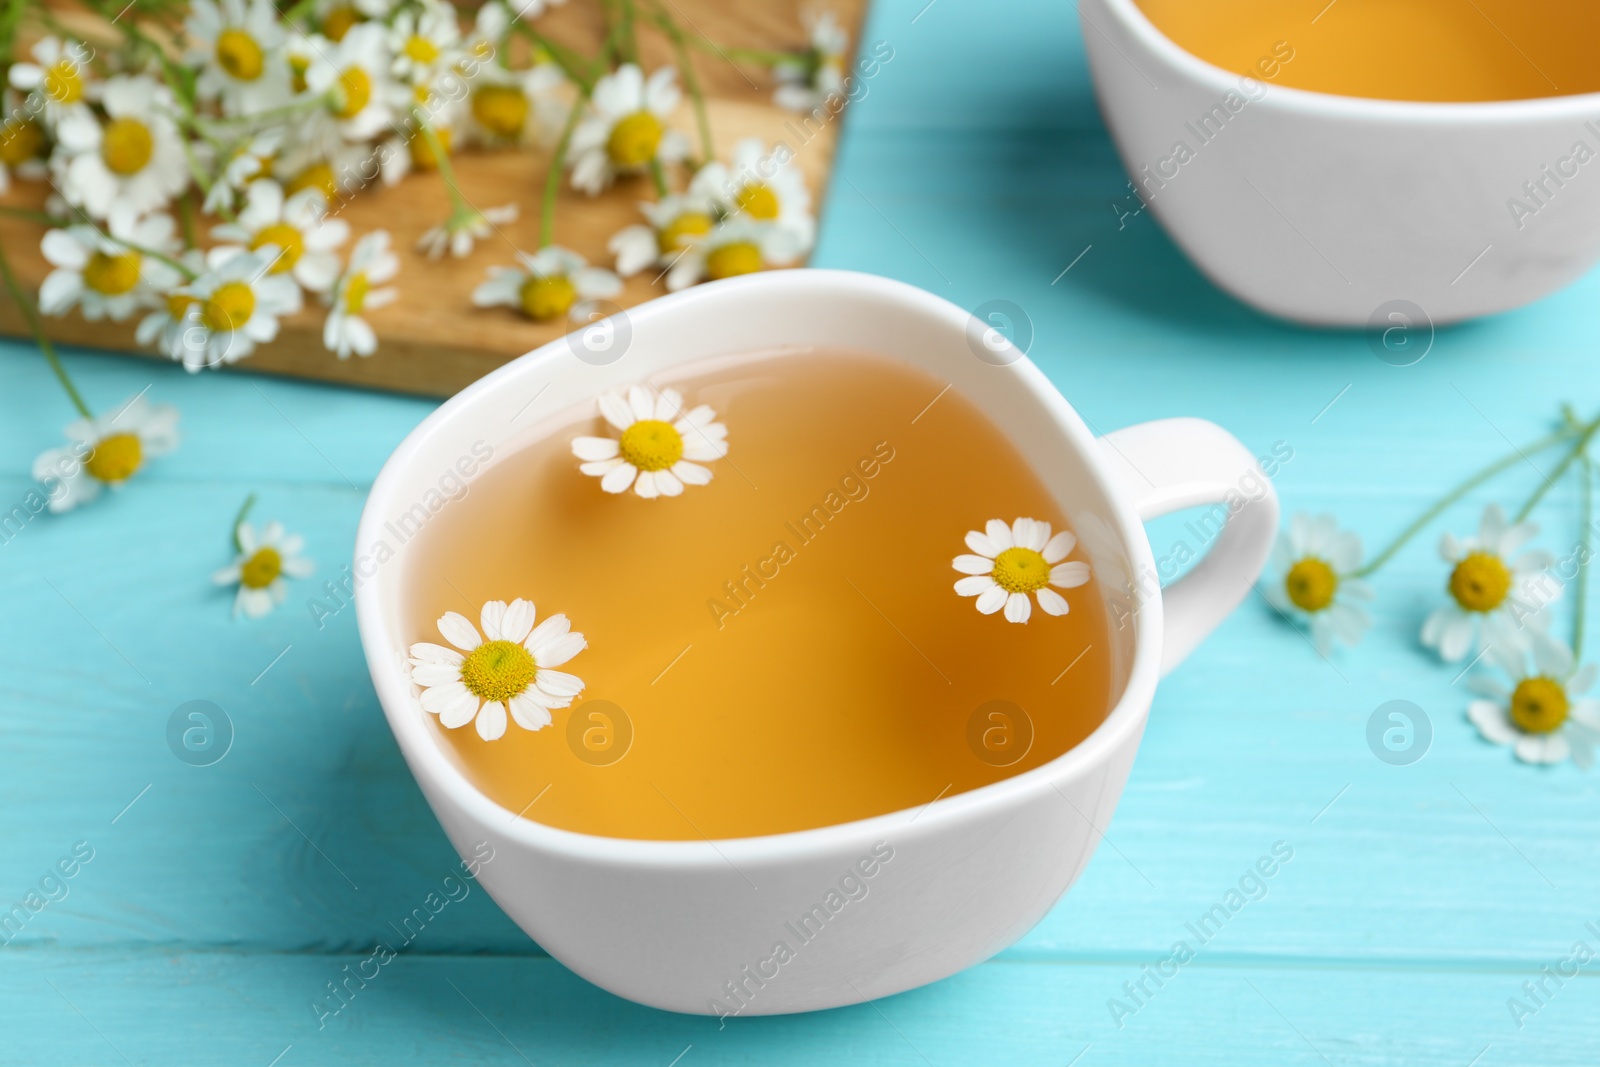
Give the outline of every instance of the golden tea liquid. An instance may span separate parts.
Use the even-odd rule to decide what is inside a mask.
[[[1595,61],[1594,42],[1600,38],[1600,5],[1582,0],[1332,0],[1136,0],[1149,19],[1181,48],[1215,65],[1268,83],[1346,96],[1415,101],[1496,101],[1600,92],[1600,64]]]
[[[408,640],[442,643],[435,620],[453,610],[477,623],[483,602],[526,597],[543,617],[564,612],[589,646],[563,667],[588,686],[572,708],[554,711],[554,725],[532,733],[512,723],[500,740],[484,742],[471,725],[448,731],[432,718],[441,740],[477,786],[505,808],[551,826],[605,836],[651,839],[728,838],[806,829],[917,807],[1043,764],[1068,750],[1101,723],[1111,702],[1107,616],[1095,583],[1062,591],[1072,610],[1062,617],[1034,610],[1026,625],[981,613],[953,589],[966,533],[993,518],[1032,517],[1063,530],[1063,516],[1024,459],[996,426],[946,383],[894,360],[860,353],[814,351],[710,363],[651,383],[681,390],[686,408],[709,403],[728,430],[728,457],[709,462],[715,479],[671,499],[608,494],[579,470],[569,444],[576,435],[618,436],[591,408],[488,469],[426,526],[407,550]]]

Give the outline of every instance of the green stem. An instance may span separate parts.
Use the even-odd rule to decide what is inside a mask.
[[[682,32],[666,11],[657,4],[654,20],[671,42],[677,61],[683,73],[684,83],[689,92],[695,113],[701,139],[703,162],[710,162],[714,156],[711,128],[705,99]]]
[[[0,270],[5,286],[23,314],[41,350],[74,406],[83,418],[92,420],[93,414],[71,380],[52,343],[45,333],[36,307],[17,281],[4,251],[0,246]]]
[[[587,94],[593,87],[593,78],[582,68],[587,63],[578,54],[543,35],[533,26],[519,18],[514,20],[513,28],[543,50],[561,69],[564,74]]]
[[[580,93],[570,111],[559,140],[551,157],[550,169],[547,173],[541,211],[538,248],[542,249],[551,243],[554,231],[555,203],[570,141],[587,103],[587,93]]]
[[[238,531],[256,501],[256,495],[252,492],[247,497],[236,515],[231,528],[232,543],[236,552],[243,555],[243,548]]]
[[[1600,417],[1585,426],[1582,433],[1570,451],[1566,454],[1552,473],[1542,481],[1513,519],[1513,523],[1519,523],[1525,520],[1550,489],[1561,477],[1575,460],[1584,453],[1588,444],[1600,425]]]
[[[651,158],[649,168],[650,172],[658,197],[666,197],[670,191],[662,164],[658,158]]]
[[[1523,449],[1516,450],[1479,471],[1453,489],[1410,524],[1382,551],[1363,567],[1352,573],[1349,577],[1364,578],[1376,572],[1412,538],[1452,505],[1480,485],[1532,455],[1577,436],[1588,427],[1570,426],[1532,442]]]
[[[178,202],[178,214],[180,226],[186,250],[193,250],[197,245],[197,230],[195,214],[194,196],[191,191],[183,196]]]
[[[1586,452],[1581,456],[1581,523],[1578,584],[1574,617],[1572,643],[1574,662],[1578,662],[1581,655],[1585,627],[1587,592],[1592,536],[1591,526],[1593,515],[1593,485],[1595,474],[1593,462]]]
[[[447,150],[438,134],[422,117],[420,113],[415,113],[419,126],[419,131],[426,141],[434,157],[435,163],[442,179],[446,185],[451,197],[453,215],[472,210],[459,189],[454,169]]]
[[[805,54],[783,51],[721,46],[702,34],[685,34],[687,42],[705,51],[715,53],[723,58],[738,62],[743,62],[758,66],[769,67],[782,63],[798,64],[805,61]]]
[[[44,224],[51,227],[63,227],[73,224],[73,219],[51,215],[46,212],[4,205],[0,205],[0,213]]]

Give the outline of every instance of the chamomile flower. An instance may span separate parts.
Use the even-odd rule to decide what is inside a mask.
[[[179,246],[172,217],[157,213],[131,225],[117,222],[108,235],[92,225],[77,225],[47,230],[40,245],[45,259],[55,268],[39,287],[39,308],[44,314],[58,316],[78,307],[85,319],[123,321],[139,309],[153,305],[166,290],[179,283],[179,273],[152,254],[175,255]]]
[[[798,234],[769,223],[759,223],[745,217],[735,216],[704,235],[687,240],[687,250],[675,260],[668,273],[666,283],[669,290],[676,291],[704,280],[719,280],[792,263],[800,255],[801,249]]]
[[[226,109],[235,116],[253,114],[284,104],[290,93],[288,71],[279,54],[286,36],[271,0],[191,0],[184,30],[190,47],[185,59],[199,71],[195,87],[201,100],[221,99]]]
[[[479,211],[469,205],[455,209],[446,221],[425,231],[416,246],[430,259],[440,259],[446,251],[458,258],[469,255],[476,242],[491,236],[495,228],[515,221],[519,213],[516,203],[508,204]]]
[[[146,75],[119,75],[108,79],[101,95],[106,117],[104,124],[87,112],[64,116],[58,127],[57,183],[64,198],[96,219],[119,219],[127,224],[147,213],[161,208],[185,189],[190,179],[180,135],[171,116],[173,101],[168,87]]]
[[[104,487],[118,489],[152,458],[172,452],[178,444],[177,409],[169,405],[151,405],[141,392],[107,414],[75,420],[64,429],[70,444],[44,452],[34,461],[33,476],[47,487],[51,512],[63,512],[96,499]]]
[[[1474,676],[1468,683],[1485,698],[1470,702],[1467,715],[1488,742],[1512,746],[1516,757],[1528,763],[1559,763],[1570,756],[1581,769],[1593,766],[1595,742],[1600,741],[1600,700],[1583,696],[1593,685],[1598,671],[1593,662],[1578,668],[1573,652],[1564,643],[1538,632],[1519,650],[1503,645],[1492,646],[1484,657],[1508,675],[1510,687],[1486,676]]]
[[[1525,648],[1534,628],[1542,628],[1546,621],[1541,608],[1559,596],[1559,586],[1534,604],[1527,596],[1535,578],[1555,561],[1552,554],[1538,549],[1514,555],[1538,534],[1538,525],[1526,521],[1507,525],[1503,511],[1496,503],[1485,508],[1477,536],[1461,539],[1447,533],[1441,538],[1440,554],[1453,568],[1446,587],[1453,601],[1435,610],[1425,621],[1420,637],[1423,645],[1437,650],[1444,661],[1453,662],[1466,657],[1476,639],[1480,648],[1496,646],[1515,651]]]
[[[93,81],[89,61],[94,53],[84,43],[46,36],[31,48],[32,62],[16,62],[9,67],[8,80],[13,88],[30,94],[47,128],[53,129],[63,119],[70,116],[90,117],[89,102],[98,98],[100,86]],[[31,104],[28,112],[36,113]]]
[[[192,374],[204,366],[203,353],[187,359],[192,341],[203,339],[204,330],[190,314],[197,300],[175,290],[166,293],[152,311],[141,320],[137,328],[135,338],[138,344],[153,347],[184,366]],[[178,258],[188,271],[197,276],[205,270],[205,253],[198,249],[189,249]]]
[[[568,707],[585,686],[581,678],[558,669],[588,646],[584,635],[573,631],[565,614],[552,615],[536,626],[535,604],[519,598],[512,602],[490,601],[483,606],[480,616],[481,631],[460,613],[448,612],[437,621],[439,631],[452,648],[423,641],[411,646],[409,654],[410,677],[421,689],[420,704],[425,711],[438,716],[441,726],[453,730],[475,721],[477,733],[485,741],[497,740],[505,733],[508,714],[521,728],[535,732],[552,723],[551,710]]]
[[[195,300],[186,313],[192,325],[183,354],[186,366],[193,364],[209,366],[235,362],[251,355],[258,343],[271,342],[277,335],[280,317],[300,310],[302,303],[301,289],[289,275],[269,273],[274,258],[265,251],[245,252],[223,250],[212,255],[206,273],[175,291],[173,295]]]
[[[420,7],[403,9],[394,19],[388,30],[388,43],[392,58],[390,74],[411,84],[426,83],[437,73],[454,65],[461,57],[461,33],[454,10],[450,5],[433,0],[422,0]]]
[[[666,125],[681,99],[674,68],[664,66],[646,79],[636,64],[626,64],[597,82],[590,100],[590,112],[574,131],[569,150],[573,186],[594,196],[612,183],[618,175],[643,172],[654,162],[668,164],[687,158],[690,146],[686,136]]]
[[[1012,623],[1026,623],[1031,616],[1030,592],[1037,600],[1040,608],[1049,615],[1059,616],[1069,613],[1069,602],[1052,588],[1069,589],[1084,585],[1091,577],[1088,563],[1066,560],[1078,543],[1075,535],[1066,530],[1053,534],[1049,522],[1019,517],[1009,526],[999,519],[988,520],[984,531],[968,531],[965,540],[972,553],[954,557],[953,568],[967,576],[955,582],[955,591],[962,597],[975,597],[978,612],[989,615],[1004,609],[1005,618]]]
[[[668,387],[654,397],[643,386],[631,386],[626,397],[609,391],[598,396],[599,410],[606,421],[621,434],[619,439],[583,435],[572,440],[572,452],[581,462],[581,473],[601,478],[600,489],[618,495],[632,487],[639,497],[681,496],[685,485],[707,485],[712,479],[712,471],[700,464],[727,456],[727,430],[710,407],[702,404],[684,413],[681,393]]]
[[[726,214],[744,216],[757,222],[769,223],[792,232],[801,252],[808,250],[814,240],[815,227],[809,191],[786,146],[779,145],[769,152],[758,138],[746,138],[736,144],[729,165],[714,161],[703,166],[691,183],[690,190],[716,199]]]
[[[394,278],[399,271],[399,259],[389,247],[390,238],[386,230],[367,233],[353,249],[349,266],[339,280],[330,296],[330,312],[325,322],[323,338],[325,347],[342,359],[349,358],[352,352],[363,357],[372,355],[378,345],[376,335],[363,316],[365,312],[392,303],[398,294],[395,288],[373,288]]]
[[[261,179],[248,186],[246,204],[235,221],[214,227],[212,234],[223,243],[219,248],[256,251],[271,247],[278,249],[267,271],[272,275],[288,275],[311,293],[325,293],[339,275],[339,262],[335,250],[349,237],[349,224],[342,219],[327,217],[327,205],[321,190],[308,188],[286,198],[281,185],[270,179]]]
[[[48,137],[41,118],[29,112],[21,95],[8,87],[0,96],[0,103],[4,108],[4,118],[0,122],[0,196],[10,190],[13,178],[39,180],[48,176],[47,155]]]
[[[354,142],[366,141],[384,130],[394,118],[391,102],[395,96],[389,76],[390,60],[385,26],[364,22],[351,27],[333,49],[319,48],[305,76],[309,92],[327,96],[329,112],[337,122],[339,131],[346,140]]]
[[[792,59],[775,65],[773,74],[780,84],[774,95],[774,102],[781,107],[800,112],[811,112],[822,106],[830,96],[843,93],[845,57],[849,47],[849,36],[831,11],[804,16],[809,42],[808,49]]]
[[[567,316],[576,321],[584,321],[588,302],[615,297],[621,290],[621,280],[610,270],[588,266],[582,255],[552,244],[531,255],[518,252],[522,267],[490,267],[488,279],[473,290],[472,301],[478,307],[506,306],[517,309],[534,321],[544,322]]]
[[[616,258],[616,272],[623,277],[630,277],[652,265],[667,268],[676,263],[694,239],[708,234],[713,227],[717,209],[715,202],[709,195],[697,195],[692,190],[690,194],[669,195],[654,203],[641,202],[639,206],[649,223],[626,227],[611,238],[608,248]]]
[[[202,209],[209,214],[220,214],[233,209],[238,199],[252,182],[268,175],[285,136],[286,127],[279,126],[268,129],[235,146],[224,156],[220,166],[216,168],[210,189],[206,193]]]
[[[1298,513],[1291,517],[1289,529],[1279,537],[1271,560],[1276,579],[1263,584],[1263,594],[1278,611],[1309,626],[1313,644],[1322,655],[1329,656],[1336,641],[1354,646],[1371,625],[1371,617],[1354,601],[1372,601],[1374,594],[1368,582],[1353,576],[1362,566],[1362,545],[1358,534],[1339,528],[1333,516]]]
[[[288,534],[282,524],[276,521],[268,522],[259,533],[248,522],[240,521],[234,532],[239,555],[232,563],[214,572],[213,581],[219,585],[234,585],[238,587],[233,609],[235,617],[241,614],[251,618],[264,616],[285,600],[287,593],[285,578],[305,578],[314,571],[314,563],[302,555],[304,540],[299,534]]]
[[[351,29],[365,22],[369,17],[362,5],[351,0],[318,0],[315,11],[317,27],[323,37],[334,43],[341,43]]]
[[[484,62],[473,81],[464,118],[465,133],[473,142],[493,147],[524,146],[548,140],[558,126],[564,107],[555,91],[566,82],[565,76],[554,63],[546,62],[522,70],[510,70],[492,62]]]

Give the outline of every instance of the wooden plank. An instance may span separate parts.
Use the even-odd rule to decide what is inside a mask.
[[[250,356],[247,369],[434,396],[448,396],[504,362],[568,332],[568,322],[535,323],[507,309],[473,309],[469,296],[491,265],[513,264],[515,250],[533,251],[549,153],[537,150],[491,152],[468,150],[457,158],[458,185],[468,201],[481,209],[516,203],[522,214],[464,258],[430,261],[413,249],[422,232],[446,218],[450,204],[447,189],[435,173],[413,173],[395,187],[373,186],[353,194],[340,213],[356,235],[388,228],[402,259],[398,301],[370,316],[381,342],[376,356],[340,361],[322,346],[323,307],[313,299],[302,313],[285,320],[279,339]],[[788,146],[813,195],[814,207],[822,202],[843,115],[821,122],[775,106],[770,76],[705,51],[691,52],[706,93],[715,146],[724,160],[736,142],[747,137]],[[780,49],[805,45],[799,4],[789,0],[730,5],[711,0],[680,0],[675,14],[683,28],[695,27],[726,47]],[[621,228],[642,221],[636,202],[655,198],[647,178],[635,176],[592,199],[563,182],[557,205],[556,241],[605,266],[612,262],[606,243]],[[126,323],[88,322],[75,313],[47,320],[47,332],[59,342],[166,358],[137,348],[132,337],[138,316]],[[37,248],[42,226],[16,216],[0,216],[0,238],[22,282],[34,291],[50,269]],[[589,53],[597,48],[600,32],[598,9],[590,2],[574,2],[552,9],[540,24],[553,38]],[[625,308],[666,293],[664,283],[651,269],[628,280],[617,302]],[[641,28],[642,61],[647,70],[674,63],[675,57],[660,34]],[[0,203],[38,209],[49,189],[44,183],[19,182]],[[26,323],[10,298],[0,293],[0,333],[26,337]],[[831,6],[855,39],[865,8],[865,0],[840,0]],[[700,145],[687,92],[672,124]]]

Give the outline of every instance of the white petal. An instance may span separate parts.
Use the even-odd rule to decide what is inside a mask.
[[[1464,614],[1458,614],[1445,624],[1438,650],[1442,659],[1448,662],[1456,662],[1464,658],[1471,646],[1475,631],[1474,621]]]
[[[1509,720],[1503,706],[1491,700],[1474,700],[1469,703],[1467,713],[1469,720],[1476,726],[1484,739],[1496,744],[1513,744],[1521,734]]]
[[[566,672],[542,668],[537,671],[536,680],[538,688],[549,694],[560,697],[575,696],[583,690],[585,684],[576,676]]]
[[[453,681],[448,681],[437,686],[428,688],[423,691],[420,698],[421,705],[425,711],[437,714],[457,704],[463,695],[470,697],[473,695],[458,678]]]
[[[548,617],[531,631],[522,642],[525,648],[537,658],[540,650],[570,631],[570,621],[564,613],[558,613]]]
[[[438,628],[446,640],[459,649],[469,652],[478,647],[482,640],[478,632],[468,619],[456,612],[448,612],[438,620]]]
[[[602,490],[609,493],[617,494],[625,492],[633,483],[639,472],[632,464],[622,463],[606,474],[601,481]]]
[[[583,436],[574,439],[571,444],[573,455],[582,460],[589,461],[598,461],[612,459],[619,454],[620,444],[616,439],[590,436]]]
[[[672,473],[681,481],[687,485],[706,485],[712,481],[713,475],[709,469],[686,460],[680,460],[671,469]]]
[[[976,602],[976,607],[979,612],[986,615],[992,614],[998,611],[1007,604],[1008,597],[1004,589],[996,584],[979,596]]]
[[[640,498],[652,499],[660,495],[656,479],[656,472],[650,471],[640,471],[634,486],[635,491]]]
[[[1088,564],[1080,561],[1073,561],[1059,564],[1052,568],[1049,580],[1051,585],[1061,588],[1074,588],[1086,584],[1090,577],[1091,572]]]
[[[1036,596],[1040,607],[1048,614],[1055,616],[1066,615],[1069,611],[1069,605],[1065,598],[1050,588],[1041,588],[1036,591]]]
[[[616,430],[627,430],[635,420],[629,404],[620,396],[613,392],[607,391],[598,396],[598,403],[603,416]]]
[[[980,555],[964,554],[954,558],[952,565],[954,569],[962,573],[972,575],[986,575],[991,574],[995,566],[994,560]]]
[[[510,714],[521,728],[531,731],[537,731],[551,724],[552,718],[549,710],[525,693],[512,698],[510,702]]]
[[[502,639],[516,643],[522,643],[527,638],[536,618],[535,605],[530,601],[518,598],[512,601],[500,623]]]
[[[954,585],[954,590],[961,596],[979,596],[990,590],[999,588],[991,576],[985,574],[966,577],[958,580]]]
[[[1077,540],[1074,534],[1069,531],[1064,530],[1052,536],[1042,550],[1047,563],[1054,564],[1058,563],[1065,559],[1076,546]]]
[[[986,524],[985,531],[990,541],[1001,551],[1014,547],[1014,543],[1011,528],[999,519],[991,519]]]
[[[411,677],[416,684],[425,688],[444,686],[454,682],[460,682],[460,668],[456,665],[440,663],[423,663],[411,665]]]
[[[1570,746],[1566,739],[1558,733],[1548,735],[1526,735],[1516,742],[1515,753],[1518,758],[1528,763],[1549,764],[1558,763],[1567,758],[1570,753]]]
[[[495,741],[505,734],[507,717],[505,705],[497,702],[489,702],[483,706],[476,719],[476,728],[479,735],[484,741]]]
[[[1026,623],[1031,615],[1031,603],[1025,593],[1011,593],[1007,598],[1005,605],[1005,616],[1010,623]]]
[[[965,538],[965,543],[974,553],[992,559],[997,556],[1002,549],[991,540],[986,534],[976,531],[969,531]]]
[[[558,667],[567,662],[587,647],[586,639],[582,633],[568,633],[539,646],[534,655],[539,668]]]
[[[628,403],[635,420],[647,420],[654,418],[654,402],[648,390],[638,384],[629,388],[628,397]]]
[[[501,629],[501,622],[507,610],[507,604],[503,601],[487,601],[483,606],[480,617],[481,626],[484,638],[489,641],[493,641],[505,639]]]
[[[434,662],[458,665],[465,659],[460,651],[435,644],[426,642],[419,642],[411,646],[409,654],[412,659],[427,662]]]
[[[673,474],[671,469],[656,471],[656,486],[662,496],[673,497],[681,495],[685,485]]]

